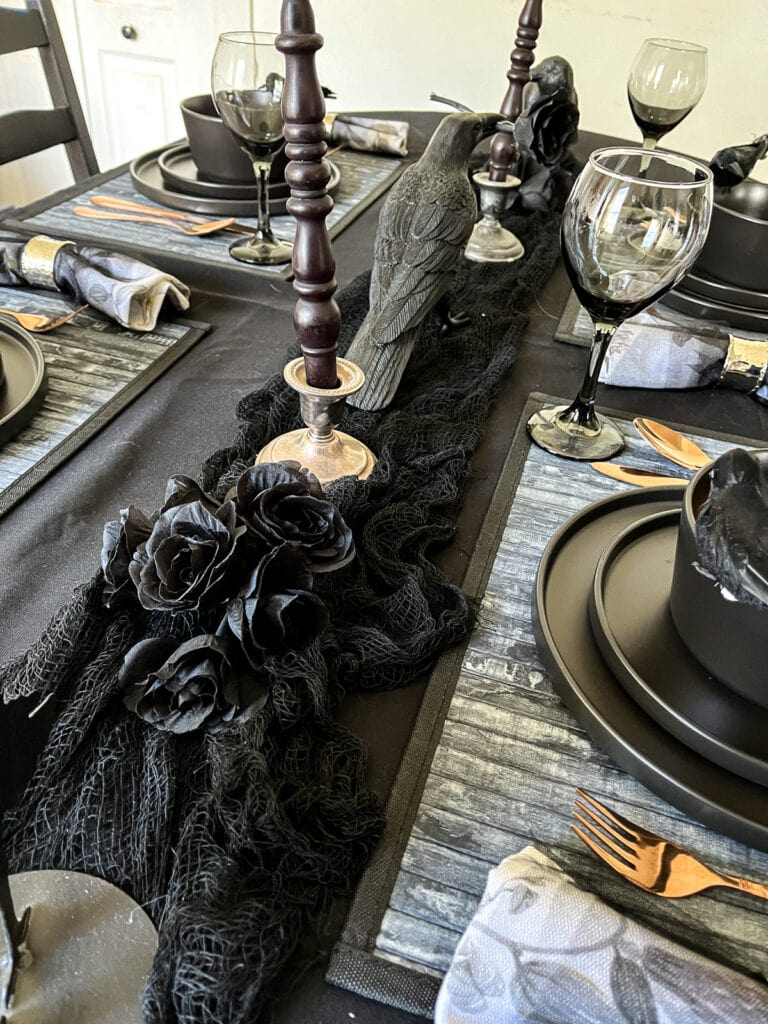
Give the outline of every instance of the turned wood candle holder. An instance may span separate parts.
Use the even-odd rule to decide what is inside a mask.
[[[325,159],[325,103],[316,68],[315,53],[323,46],[323,37],[316,32],[314,14],[310,0],[283,0],[281,11],[281,31],[275,46],[285,57],[286,69],[282,106],[285,128],[287,167],[284,175],[292,193],[286,207],[296,220],[292,265],[297,298],[293,321],[303,356],[287,365],[284,372],[286,382],[300,394],[302,417],[307,427],[274,438],[257,456],[256,463],[291,460],[310,470],[323,483],[345,476],[367,477],[377,460],[366,446],[337,429],[347,397],[360,389],[365,381],[362,371],[351,362],[335,358],[341,322],[340,310],[333,296],[337,288],[334,257],[325,221],[334,204],[327,191],[331,167]]]

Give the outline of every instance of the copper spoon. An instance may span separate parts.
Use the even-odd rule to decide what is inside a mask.
[[[88,308],[86,304],[69,313],[56,317],[48,317],[36,314],[26,313],[0,307],[0,313],[12,317],[24,328],[32,333],[45,333],[53,330],[72,320],[81,312]]]
[[[677,431],[656,421],[640,417],[634,419],[633,423],[643,438],[659,453],[671,461],[689,470],[697,470],[711,463],[712,459],[694,442]]]
[[[76,206],[72,209],[76,215],[93,219],[133,222],[137,223],[160,224],[173,228],[187,235],[200,236],[211,234],[229,227],[235,222],[235,218],[228,218],[196,224],[180,223],[167,217],[151,216],[141,216],[133,214],[112,212],[90,207],[82,207]]]

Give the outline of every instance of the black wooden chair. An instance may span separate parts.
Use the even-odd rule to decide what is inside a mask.
[[[19,110],[0,115],[0,165],[63,143],[76,181],[98,172],[98,166],[51,0],[26,0],[26,10],[0,8],[0,55],[38,48],[53,105],[53,109]]]

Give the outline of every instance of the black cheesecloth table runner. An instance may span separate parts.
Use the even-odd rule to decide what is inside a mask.
[[[102,608],[100,573],[81,588],[24,658],[8,666],[0,681],[4,698],[55,693],[56,718],[25,797],[7,817],[5,834],[12,870],[56,867],[93,872],[126,890],[149,911],[159,930],[159,947],[144,1002],[145,1019],[155,1024],[253,1021],[269,995],[269,987],[310,921],[338,893],[349,889],[368,858],[382,826],[380,807],[363,783],[364,753],[356,739],[332,717],[347,691],[397,688],[429,666],[438,652],[466,635],[472,617],[466,599],[430,562],[430,549],[449,540],[460,505],[460,486],[482,432],[484,417],[528,321],[523,313],[550,274],[557,256],[558,220],[535,215],[512,224],[527,248],[521,264],[493,266],[462,263],[454,294],[454,309],[471,313],[472,325],[443,336],[436,316],[428,317],[395,403],[382,413],[347,410],[346,428],[376,451],[380,462],[369,481],[342,480],[326,489],[355,533],[359,558],[347,568],[318,580],[318,591],[330,607],[331,627],[305,652],[272,662],[270,701],[257,718],[213,736],[180,738],[153,730],[124,709],[117,692],[117,671],[128,648],[167,625],[141,609],[113,613]],[[233,446],[215,453],[203,467],[202,486],[220,498],[269,437],[300,425],[297,396],[277,377],[239,403],[242,426]],[[366,277],[355,280],[341,295],[343,352],[367,310]],[[197,632],[194,613],[176,618],[178,640]]]

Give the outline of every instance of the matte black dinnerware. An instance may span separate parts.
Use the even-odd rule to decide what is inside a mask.
[[[718,280],[742,288],[764,292],[768,290],[768,184],[748,178],[729,191],[722,190],[716,191],[708,237],[694,267],[695,272],[702,271]]]

